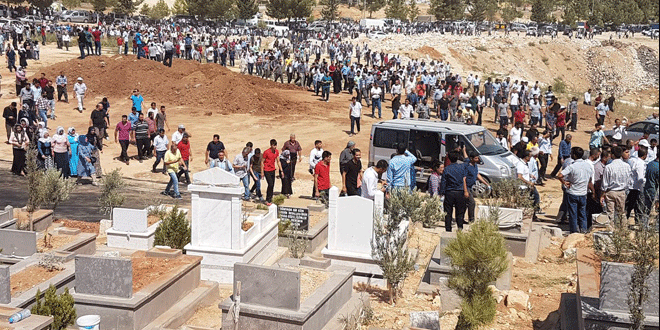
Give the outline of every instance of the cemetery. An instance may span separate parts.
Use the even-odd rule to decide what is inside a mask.
[[[6,322],[8,315],[37,305],[37,295],[50,288],[60,295],[69,294],[78,319],[77,325],[91,324],[102,329],[218,329],[220,321],[223,329],[282,329],[323,330],[344,329],[350,322],[361,323],[370,312],[373,317],[372,303],[395,306],[402,297],[401,285],[409,277],[413,279],[407,294],[428,302],[431,308],[406,309],[401,311],[410,329],[438,329],[448,315],[458,315],[474,299],[452,279],[460,274],[460,264],[470,260],[457,260],[456,247],[466,243],[475,228],[490,228],[500,243],[484,248],[496,251],[488,280],[473,283],[487,289],[481,293],[493,298],[491,303],[513,311],[514,318],[531,309],[528,295],[513,286],[515,261],[520,259],[533,264],[544,249],[561,245],[561,250],[576,250],[577,290],[562,294],[558,327],[563,330],[584,329],[628,329],[631,323],[626,297],[631,283],[632,264],[606,261],[583,245],[567,244],[560,229],[535,223],[520,209],[494,207],[482,202],[477,209],[479,221],[468,224],[463,232],[445,232],[440,225],[445,213],[433,213],[426,207],[433,199],[419,199],[411,210],[386,210],[384,193],[377,191],[373,201],[357,196],[339,197],[339,188],[331,187],[327,206],[317,203],[304,208],[276,205],[261,207],[246,206],[240,199],[243,187],[237,177],[227,172],[214,168],[193,174],[193,183],[188,188],[192,195],[190,209],[162,204],[139,209],[113,207],[109,220],[102,220],[98,234],[73,220],[52,222],[52,212],[34,212],[43,220],[32,231],[16,229],[17,210],[6,206],[0,215],[0,329],[45,329],[55,320],[50,316],[34,315],[13,325]],[[643,305],[647,329],[658,329],[658,271],[656,267],[649,277],[650,299]],[[178,216],[190,232],[175,243],[157,243],[159,235],[168,235],[165,228]],[[188,325],[200,309],[220,320],[212,327]],[[422,255],[420,242],[406,240],[416,232],[431,238]],[[388,262],[407,264],[397,281]],[[610,233],[596,232],[593,240],[601,240]],[[429,219],[412,215],[422,210]],[[400,259],[386,260],[385,255],[395,255]],[[393,224],[389,234],[382,229]],[[393,324],[388,329],[404,328]]]

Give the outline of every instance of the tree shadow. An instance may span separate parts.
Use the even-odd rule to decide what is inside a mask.
[[[359,292],[364,292],[381,300],[382,302],[389,303],[389,290],[367,284],[367,283],[360,282],[354,285],[354,289]]]

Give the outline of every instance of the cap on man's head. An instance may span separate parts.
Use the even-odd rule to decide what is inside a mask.
[[[178,125],[178,129],[185,129],[185,126],[183,124],[179,124],[181,125]]]
[[[77,80],[80,81],[84,79],[82,77],[78,77]]]
[[[643,139],[641,140],[640,140],[638,144],[639,146],[643,146],[649,148],[650,146],[649,142],[647,140]]]

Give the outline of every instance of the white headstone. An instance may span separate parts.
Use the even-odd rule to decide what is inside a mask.
[[[113,208],[113,229],[117,231],[121,231],[139,233],[147,231],[147,210],[143,209],[135,209],[117,208]]]
[[[193,174],[193,184],[198,185],[206,185],[218,187],[235,187],[240,185],[240,179],[235,175],[217,167],[209,169],[199,172]]]
[[[337,198],[337,216],[336,227],[328,233],[336,236],[329,240],[329,249],[350,252],[366,254],[371,254],[371,241],[373,237],[373,227],[374,201],[358,196],[350,196]]]

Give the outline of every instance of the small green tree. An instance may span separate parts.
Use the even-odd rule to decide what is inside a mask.
[[[189,14],[188,3],[186,0],[176,0],[173,5],[172,10],[172,14],[177,15],[185,15]]]
[[[161,245],[168,246],[175,249],[183,249],[183,247],[191,241],[191,230],[190,225],[187,220],[185,212],[178,209],[178,206],[174,206],[165,218],[161,222],[157,228],[155,234],[154,245]]]
[[[364,0],[364,1],[363,5],[366,6],[365,9],[369,14],[369,18],[372,18],[373,13],[378,11],[383,8],[387,5],[387,0]]]
[[[49,204],[51,209],[55,210],[60,203],[69,199],[71,194],[76,187],[75,179],[71,178],[63,178],[59,170],[53,169],[48,169],[42,175],[40,184],[40,188],[44,204]]]
[[[62,3],[66,8],[70,9],[79,8],[82,2],[81,0],[62,0]]]
[[[408,13],[408,9],[406,5],[406,0],[389,0],[387,6],[385,10],[386,17],[395,19],[404,20],[407,18]],[[410,2],[414,4],[414,0]]]
[[[64,289],[63,293],[58,295],[55,286],[51,284],[47,290],[43,293],[44,301],[42,304],[40,290],[37,291],[36,296],[36,301],[31,309],[31,313],[36,315],[53,316],[54,320],[51,326],[51,329],[58,330],[66,329],[68,325],[73,325],[76,318],[76,311],[74,307],[74,300],[69,292],[68,287]]]
[[[538,23],[543,23],[548,21],[551,10],[550,6],[552,5],[548,2],[543,0],[533,0],[532,7],[531,20]]]
[[[307,18],[312,17],[312,9],[316,2],[315,0],[292,0],[289,4],[289,8],[288,12],[289,18]]]
[[[159,0],[151,9],[149,15],[149,17],[153,19],[158,20],[162,19],[170,15],[170,9],[166,2],[163,0]]]
[[[391,192],[388,201],[388,209],[391,215],[395,216],[399,221],[408,220],[413,223],[421,222],[424,227],[428,228],[436,226],[445,215],[442,205],[438,197],[430,197],[429,195],[420,193],[416,190],[402,189],[396,189]]]
[[[131,15],[141,6],[144,1],[145,0],[112,0],[114,1],[114,5],[113,7],[116,12],[122,14]]]
[[[255,0],[236,0],[237,12],[237,18],[245,20],[251,19],[257,13],[259,9],[257,4]]]
[[[93,8],[95,12],[102,12],[106,10],[108,5],[108,4],[107,0],[92,0],[90,1],[93,6]]]
[[[459,231],[456,238],[447,245],[444,252],[450,258],[452,269],[448,284],[463,300],[461,304],[461,312],[455,329],[466,330],[477,329],[492,322],[496,312],[496,303],[489,285],[505,272],[508,268],[506,247],[504,239],[499,232],[496,224],[490,221],[480,219],[470,226],[470,232]]]
[[[321,13],[322,18],[327,21],[335,21],[338,19],[339,15],[339,0],[320,0],[319,4],[323,6]]]
[[[121,174],[121,170],[117,168],[104,176],[101,180],[101,196],[98,201],[101,213],[110,216],[112,220],[112,212],[114,208],[123,205],[125,201],[125,197],[123,194],[125,184]]]
[[[278,20],[282,20],[288,18],[289,14],[290,0],[268,0],[266,7],[266,14],[271,17]]]
[[[417,5],[417,0],[410,0],[410,2],[407,13],[408,14],[408,18],[410,22],[415,22],[417,19],[419,15],[420,11]]]
[[[151,11],[149,4],[144,4],[140,9],[139,13],[142,15],[146,16],[150,15]]]

